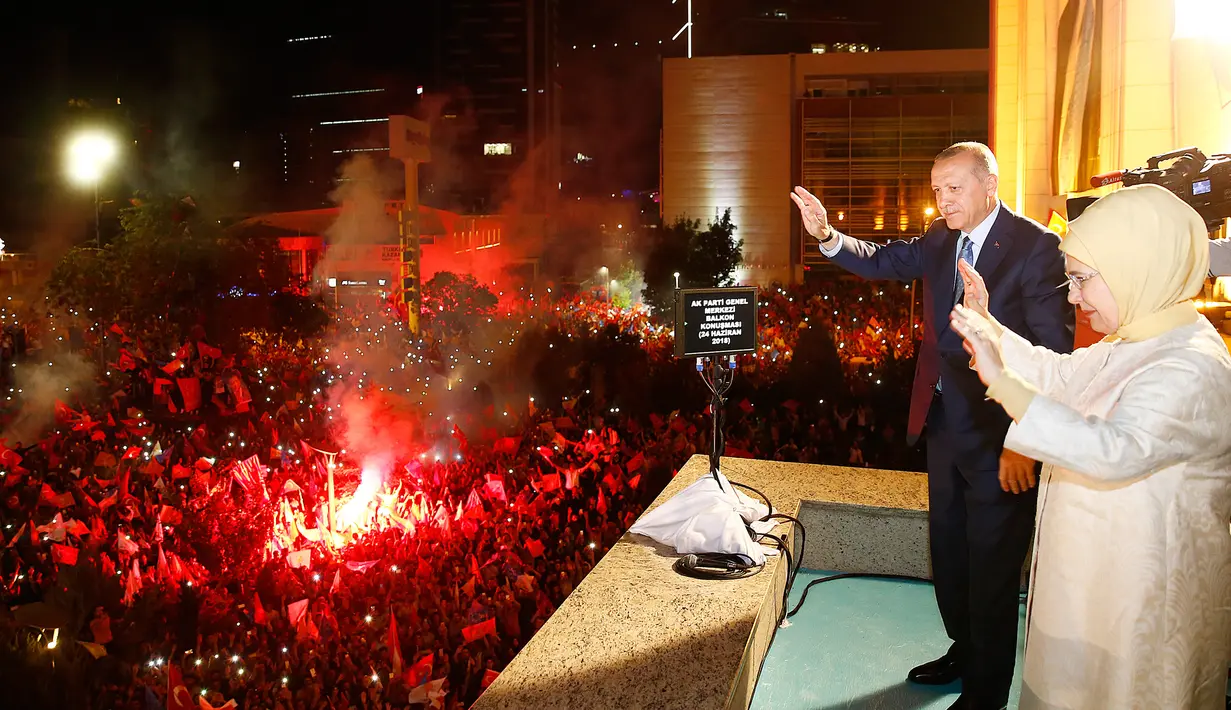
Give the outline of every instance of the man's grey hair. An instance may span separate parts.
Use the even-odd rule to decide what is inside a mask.
[[[966,141],[953,144],[938,154],[933,162],[938,162],[964,155],[972,156],[974,163],[975,174],[981,178],[985,178],[992,174],[998,176],[999,172],[997,160],[989,147],[981,143],[973,141]]]

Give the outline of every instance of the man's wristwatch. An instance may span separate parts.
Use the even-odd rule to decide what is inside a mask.
[[[818,239],[820,247],[825,250],[832,248],[833,244],[831,243],[837,241],[837,232],[829,225],[827,233],[824,238]]]

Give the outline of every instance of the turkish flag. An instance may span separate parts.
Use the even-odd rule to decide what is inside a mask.
[[[481,682],[481,689],[485,689],[494,682],[499,675],[497,671],[490,669],[486,669]]]
[[[77,564],[78,558],[78,549],[69,546],[58,544],[53,544],[52,549],[52,554],[54,561],[58,564],[73,566]]]
[[[490,618],[482,622],[468,626],[463,629],[463,634],[466,644],[489,635],[495,635],[496,631],[495,622],[495,618]]]
[[[168,679],[167,710],[194,710],[194,705],[198,705],[194,703],[191,694],[184,684],[181,671],[176,665],[168,663]]]
[[[434,654],[430,653],[422,658],[407,670],[404,678],[407,686],[412,687],[417,687],[427,682],[431,677],[433,671],[434,659]]]

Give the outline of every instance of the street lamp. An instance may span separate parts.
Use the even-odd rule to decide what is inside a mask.
[[[98,189],[100,180],[105,170],[113,163],[118,152],[117,144],[111,136],[98,131],[87,131],[74,137],[68,146],[68,174],[71,180],[80,185],[92,185],[94,192],[96,232],[96,246],[101,248],[100,206]]]

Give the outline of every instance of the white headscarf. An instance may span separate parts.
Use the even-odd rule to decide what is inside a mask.
[[[1201,293],[1209,268],[1209,239],[1203,220],[1195,210],[1165,188],[1150,183],[1119,189],[1099,199],[1069,225],[1067,235],[1059,245],[1062,251],[1095,269],[1107,284],[1118,309],[1120,325],[1114,336],[1131,341],[1144,340],[1195,320],[1200,316],[1191,300]]]

